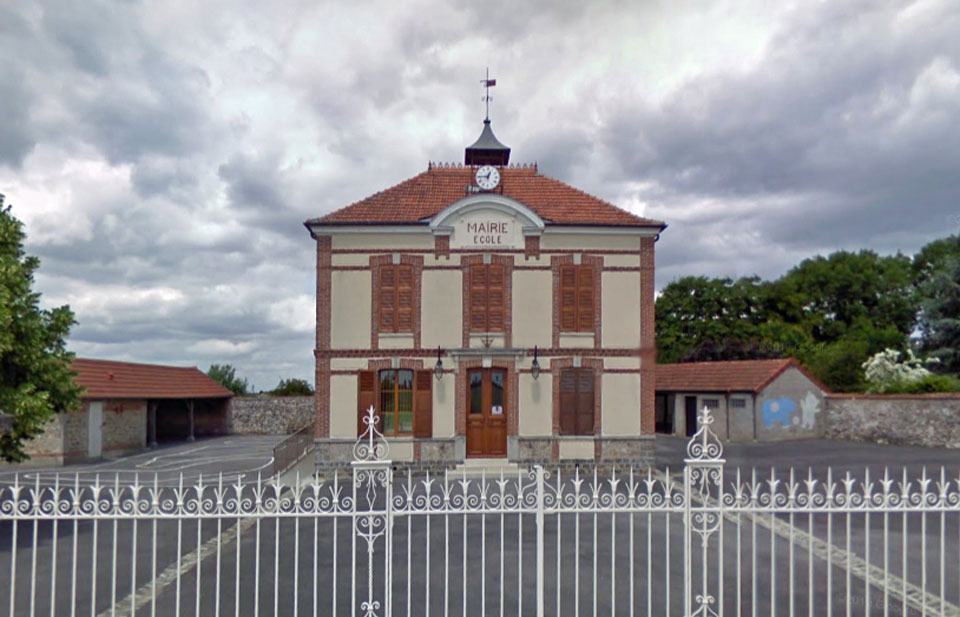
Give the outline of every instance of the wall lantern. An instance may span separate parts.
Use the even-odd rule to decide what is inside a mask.
[[[437,360],[434,369],[434,375],[438,381],[442,378],[443,372],[443,365],[441,357],[441,349],[438,345]]]
[[[531,373],[534,380],[537,380],[540,374],[541,370],[540,365],[538,361],[538,348],[535,344],[534,357],[531,367]]]

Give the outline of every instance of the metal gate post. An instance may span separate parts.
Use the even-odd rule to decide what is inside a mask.
[[[367,598],[359,605],[361,617],[377,617],[381,604],[374,596],[374,563],[376,541],[382,536],[384,540],[384,587],[383,616],[391,616],[390,588],[392,561],[392,507],[393,503],[391,461],[387,458],[388,444],[377,428],[379,420],[372,405],[363,419],[366,429],[354,445],[353,478],[353,549],[355,555],[357,536],[365,541],[367,550]],[[384,502],[381,507],[378,495],[382,488]],[[354,558],[354,578],[356,575],[356,558]],[[355,582],[352,589],[356,592]]]
[[[683,476],[684,504],[684,615],[688,617],[708,617],[721,616],[723,612],[722,602],[723,568],[722,542],[723,470],[725,461],[722,457],[722,444],[710,427],[714,420],[708,408],[704,407],[698,417],[699,428],[688,443]],[[718,558],[718,586],[721,602],[709,593],[708,559],[709,539],[718,529],[720,540]],[[700,556],[700,589],[695,595],[693,589],[694,555]],[[695,551],[693,544],[695,536],[699,539],[700,551]],[[716,489],[715,506],[711,506],[712,494]]]
[[[535,467],[537,498],[536,525],[537,543],[537,617],[544,617],[544,523],[545,495],[544,484],[545,480],[543,467],[537,464]]]

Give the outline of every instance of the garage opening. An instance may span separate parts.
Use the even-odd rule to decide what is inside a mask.
[[[167,399],[150,402],[155,411],[155,439],[151,440],[148,434],[148,442],[156,442],[160,443],[189,440],[206,437],[219,436],[227,434],[227,405],[225,399]]]

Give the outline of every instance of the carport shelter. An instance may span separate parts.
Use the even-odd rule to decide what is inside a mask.
[[[97,459],[107,454],[114,455],[137,451],[160,442],[190,440],[200,437],[226,434],[229,401],[234,394],[194,367],[180,367],[77,358],[72,365],[76,383],[84,388],[81,409],[60,415],[52,419],[43,434],[27,443],[27,451],[34,462],[46,460],[53,463],[58,463]]]
[[[656,432],[692,436],[697,428],[698,411],[705,407],[710,408],[714,421],[712,428],[721,439],[732,441],[768,441],[822,436],[824,396],[831,391],[813,376],[794,358],[777,359],[683,363],[656,365]]]

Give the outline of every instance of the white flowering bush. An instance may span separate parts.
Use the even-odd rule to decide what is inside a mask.
[[[913,393],[955,391],[960,390],[960,381],[951,376],[934,374],[925,368],[924,364],[936,363],[936,359],[923,360],[915,356],[909,349],[905,356],[896,350],[889,348],[874,355],[861,365],[864,370],[869,392],[882,393]]]

